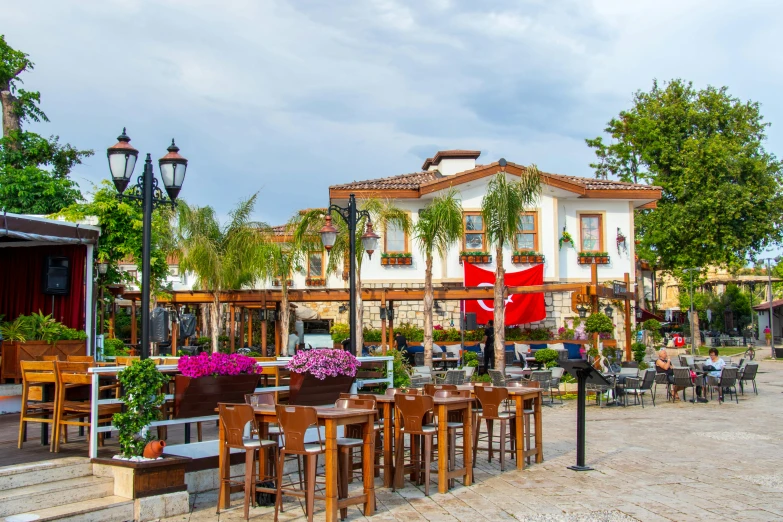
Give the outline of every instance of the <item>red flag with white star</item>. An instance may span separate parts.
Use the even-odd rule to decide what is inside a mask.
[[[506,299],[505,312],[505,326],[514,326],[539,321],[546,318],[546,311],[544,293],[538,293],[509,295]],[[544,264],[539,264],[529,269],[516,272],[505,272],[505,285],[509,287],[543,285]],[[494,287],[495,275],[494,271],[482,269],[464,260],[464,283],[466,287]],[[477,323],[485,324],[493,318],[493,299],[485,300],[468,300],[464,302],[465,312],[472,312],[476,314]]]

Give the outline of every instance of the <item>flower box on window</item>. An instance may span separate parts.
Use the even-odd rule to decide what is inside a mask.
[[[381,266],[408,266],[412,265],[412,254],[408,253],[382,253],[381,256]]]
[[[460,254],[460,263],[466,261],[470,263],[477,264],[488,264],[492,262],[492,256],[488,252],[476,251],[462,251]]]
[[[272,282],[272,286],[277,287],[281,287],[283,282],[279,279],[274,279]],[[287,285],[288,287],[292,287],[294,283],[292,279],[288,279],[287,281]]]
[[[512,262],[518,264],[523,264],[527,263],[531,264],[536,263],[544,263],[544,256],[540,253],[533,251],[515,251],[512,257]]]
[[[326,285],[326,281],[324,278],[320,277],[307,277],[305,283],[306,281],[306,286],[317,287],[322,287]]]
[[[578,264],[608,264],[610,259],[607,252],[580,252],[578,256]]]

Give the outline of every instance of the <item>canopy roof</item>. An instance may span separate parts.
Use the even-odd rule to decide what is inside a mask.
[[[17,246],[30,246],[38,244],[96,244],[100,235],[100,227],[55,220],[43,217],[16,214],[3,212],[0,216],[0,247]]]

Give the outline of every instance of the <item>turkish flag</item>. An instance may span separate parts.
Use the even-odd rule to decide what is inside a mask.
[[[506,298],[505,313],[505,326],[511,326],[524,324],[546,319],[546,313],[544,293],[517,294],[510,295]],[[505,273],[505,287],[543,285],[544,264],[539,264],[529,269],[511,273]],[[464,283],[466,287],[493,287],[495,280],[495,271],[486,270],[464,261]],[[493,317],[493,299],[486,300],[465,300],[464,305],[464,311],[476,313],[477,324],[487,324]]]

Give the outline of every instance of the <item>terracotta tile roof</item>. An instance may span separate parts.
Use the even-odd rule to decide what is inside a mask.
[[[442,177],[439,172],[435,171],[429,172],[418,172],[388,177],[362,181],[356,181],[345,184],[331,186],[329,189],[342,190],[417,190],[424,183],[438,179]]]
[[[572,176],[557,174],[548,174],[549,176],[566,181],[584,186],[588,190],[641,190],[660,189],[660,187],[642,184],[627,183],[622,181]]]

